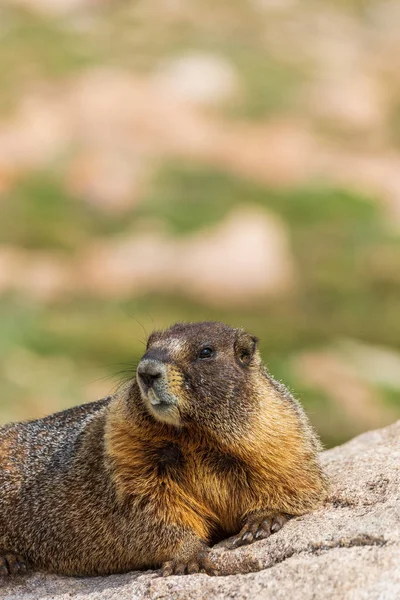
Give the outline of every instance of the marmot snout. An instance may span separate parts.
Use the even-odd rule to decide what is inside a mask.
[[[169,330],[152,333],[134,379],[115,396],[31,422],[11,424],[0,429],[0,574],[22,572],[27,566],[72,575],[105,574],[161,566],[164,575],[203,571],[215,575],[215,568],[207,556],[211,542],[233,535],[232,547],[265,538],[280,529],[288,517],[302,514],[314,508],[326,496],[326,484],[318,459],[319,443],[301,407],[282,384],[275,381],[262,364],[257,348],[257,338],[240,329],[234,329],[221,323],[174,324]]]

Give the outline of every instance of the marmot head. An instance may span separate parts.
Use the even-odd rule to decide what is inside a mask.
[[[249,413],[257,409],[257,388],[260,381],[261,362],[257,349],[257,338],[241,329],[235,329],[218,322],[201,322],[199,323],[177,323],[167,330],[153,332],[148,340],[146,351],[137,368],[137,381],[140,391],[140,396],[145,408],[154,419],[177,427],[185,427],[196,426],[205,430],[237,436],[242,428],[249,424]]]

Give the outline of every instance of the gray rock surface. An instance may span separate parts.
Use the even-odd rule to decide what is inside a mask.
[[[228,550],[222,543],[212,551],[221,573],[217,578],[201,574],[178,577],[160,578],[157,572],[136,572],[124,575],[90,578],[68,578],[38,573],[4,582],[0,591],[0,598],[8,600],[67,599],[117,600],[166,599],[182,600],[223,599],[293,599],[384,600],[400,600],[400,421],[387,428],[363,434],[344,445],[323,453],[322,459],[331,482],[331,494],[328,502],[319,510],[291,521],[280,531],[268,539],[234,551]]]

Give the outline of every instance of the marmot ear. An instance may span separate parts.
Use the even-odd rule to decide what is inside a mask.
[[[253,357],[256,351],[258,342],[258,338],[248,333],[242,329],[236,329],[236,337],[234,345],[235,354],[238,361],[241,365],[248,365]]]

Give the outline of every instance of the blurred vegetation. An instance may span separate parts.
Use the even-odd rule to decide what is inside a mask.
[[[328,445],[344,440],[353,430],[329,397],[297,380],[290,359],[301,350],[323,347],[334,339],[351,337],[369,344],[386,345],[400,349],[400,321],[398,317],[398,294],[400,279],[398,272],[386,273],[371,268],[371,258],[388,251],[397,258],[393,264],[400,264],[400,241],[391,235],[374,200],[322,186],[285,191],[268,188],[216,171],[191,165],[172,164],[164,167],[151,187],[150,195],[126,218],[105,216],[66,196],[58,182],[46,174],[22,182],[0,207],[1,238],[27,248],[60,249],[74,252],[93,236],[110,236],[125,230],[140,229],[143,219],[153,218],[162,220],[175,235],[184,235],[218,222],[243,199],[279,213],[289,226],[292,246],[301,279],[301,288],[287,297],[255,303],[251,310],[233,308],[219,309],[178,297],[156,297],[152,295],[129,301],[102,300],[94,297],[82,297],[46,307],[14,296],[2,299],[0,314],[1,329],[0,356],[2,361],[17,348],[25,348],[36,356],[65,357],[79,366],[79,381],[65,381],[63,395],[66,404],[79,399],[79,384],[88,385],[84,372],[95,372],[97,367],[104,369],[112,379],[104,381],[104,393],[110,391],[138,361],[142,352],[146,334],[153,329],[177,321],[215,319],[242,326],[257,334],[261,340],[260,350],[271,371],[291,387],[311,412]],[[6,387],[2,403],[22,401],[27,390],[22,377],[22,383],[13,382]],[[398,407],[400,399],[399,391],[387,390],[383,392],[383,401]]]
[[[92,240],[117,238],[122,234],[136,235],[147,223],[160,222],[172,235],[183,237],[221,222],[234,207],[249,204],[279,215],[287,227],[298,283],[291,294],[255,301],[250,309],[237,307],[215,308],[199,297],[196,302],[180,295],[145,294],[134,299],[107,299],[81,293],[48,304],[14,291],[5,292],[0,299],[0,377],[3,391],[0,402],[0,419],[27,418],[90,399],[91,394],[107,394],[132,370],[140,357],[146,336],[154,327],[163,327],[176,321],[217,319],[252,331],[261,339],[261,352],[272,373],[287,384],[303,402],[328,447],[345,440],[362,429],[327,392],[300,377],[296,360],[301,354],[333,347],[338,340],[352,338],[361,344],[386,348],[400,353],[400,236],[388,219],[379,198],[316,177],[305,185],[272,186],[194,161],[167,158],[153,172],[139,202],[123,212],[107,212],[66,190],[62,164],[55,161],[51,168],[26,172],[0,200],[0,244],[35,251],[57,252],[76,257]],[[45,78],[56,81],[94,66],[119,67],[147,74],[167,56],[179,55],[190,48],[221,55],[233,63],[242,83],[241,96],[213,110],[229,122],[245,119],[252,122],[301,107],[299,91],[313,70],[304,57],[268,52],[265,41],[275,22],[262,23],[247,2],[237,2],[218,8],[212,3],[202,7],[203,19],[176,18],[154,19],[146,11],[135,13],[130,2],[104,4],[72,26],[68,17],[48,16],[9,6],[0,9],[0,109],[4,116],[11,114],[18,97],[37,79]],[[381,405],[400,415],[400,389],[382,384],[370,384]],[[339,9],[365,19],[365,2],[342,2]],[[392,137],[398,145],[399,111],[394,110]]]

